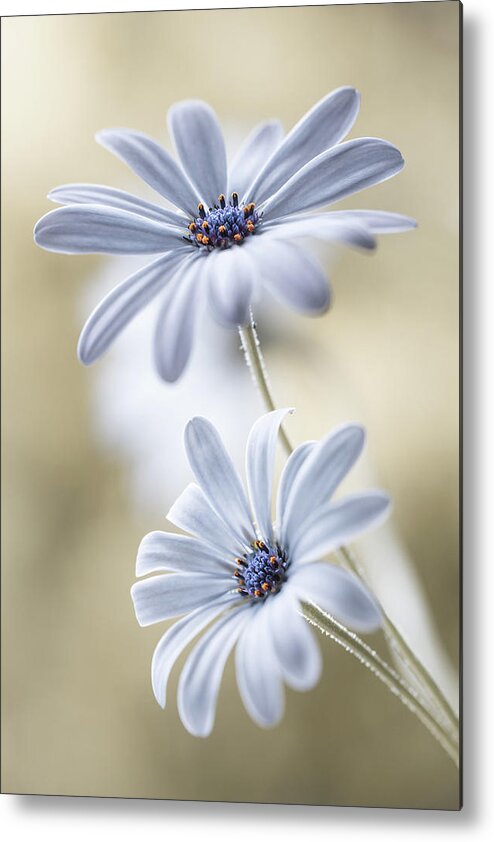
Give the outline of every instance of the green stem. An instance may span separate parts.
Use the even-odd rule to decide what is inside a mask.
[[[389,646],[420,686],[421,695],[407,684],[359,638],[315,606],[304,607],[304,616],[326,634],[349,651],[377,675],[419,718],[458,765],[458,720],[435,682],[404,640],[387,615],[382,611],[384,632]],[[241,345],[254,382],[259,390],[267,411],[272,411],[276,408],[258,338],[255,323],[251,313],[251,323],[246,327],[239,327]],[[345,547],[339,551],[345,566],[365,581],[363,573],[350,551]],[[293,448],[285,431],[281,427],[280,436],[288,456],[292,453]],[[380,665],[378,671],[376,657]]]

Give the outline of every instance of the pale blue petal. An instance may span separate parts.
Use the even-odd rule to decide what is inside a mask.
[[[176,526],[204,541],[206,541],[223,553],[226,559],[235,559],[251,549],[250,542],[239,540],[235,533],[225,521],[217,515],[201,488],[191,482],[175,502],[167,515],[167,519]]]
[[[273,537],[272,516],[271,512],[272,502],[273,476],[275,461],[277,439],[280,426],[287,414],[293,412],[293,409],[279,409],[266,414],[260,417],[253,426],[248,438],[246,450],[246,475],[251,505],[260,535],[265,541],[270,542]]]
[[[398,213],[375,210],[346,210],[327,213],[334,219],[350,223],[354,221],[363,225],[371,232],[377,234],[395,233],[404,232],[417,227],[417,223],[415,219]]]
[[[286,587],[275,598],[270,598],[266,608],[270,609],[269,625],[276,653],[282,672],[283,677],[287,684],[294,689],[302,691],[310,689],[316,685],[320,677],[322,669],[322,660],[319,647],[306,620],[300,614],[300,605],[291,588]]]
[[[99,143],[126,163],[136,174],[161,195],[166,198],[191,217],[196,217],[199,197],[181,169],[171,155],[155,141],[143,133],[123,128],[104,130],[96,134],[96,139]]]
[[[341,243],[353,247],[368,250],[376,249],[376,241],[370,230],[365,224],[365,220],[351,217],[350,213],[340,218],[336,213],[317,214],[301,217],[288,217],[268,222],[263,229],[262,237],[264,241],[271,238],[289,241],[293,238],[312,238],[335,243]]]
[[[249,134],[239,149],[229,169],[229,193],[236,191],[241,199],[245,196],[246,190],[272,153],[279,144],[283,136],[283,130],[280,122],[276,120],[271,120],[262,123],[255,127]]]
[[[133,213],[100,205],[84,205],[80,204],[59,208],[51,211],[40,219],[34,228],[34,239],[38,245],[50,251],[69,254],[108,253],[106,254],[144,254],[163,253],[183,245],[183,234],[177,227],[155,221]]]
[[[382,523],[389,513],[391,499],[385,493],[377,491],[369,491],[348,496],[335,502],[318,507],[290,537],[290,556],[292,563],[297,564],[320,559],[361,535],[365,531]]]
[[[197,481],[217,514],[228,524],[240,542],[251,543],[255,537],[255,531],[252,522],[246,497],[238,474],[215,427],[204,418],[197,416],[188,422],[185,431],[185,446],[190,465]]]
[[[78,345],[78,355],[81,362],[86,365],[90,365],[98,359],[127,325],[157,294],[163,290],[182,261],[187,262],[188,248],[179,248],[170,252],[133,274],[108,293],[92,313],[86,323],[81,333]]]
[[[365,432],[361,426],[354,424],[347,424],[333,431],[314,447],[297,474],[287,497],[286,506],[282,516],[284,527],[282,539],[285,546],[289,547],[292,540],[306,521],[318,507],[327,502],[339,484],[361,454],[365,440]]]
[[[281,720],[284,710],[284,691],[279,664],[274,647],[270,628],[268,623],[269,613],[265,610],[266,606],[255,607],[247,624],[240,637],[236,652],[236,672],[238,688],[245,708],[254,722],[262,727],[272,727]]]
[[[276,508],[277,529],[282,545],[284,541],[285,529],[285,522],[284,517],[286,509],[287,500],[296,477],[303,464],[317,442],[311,441],[307,441],[295,448],[288,458],[285,464],[279,480]]]
[[[168,289],[158,315],[154,336],[154,360],[159,375],[165,382],[174,382],[181,376],[189,360],[192,349],[198,312],[203,296],[203,292],[201,283],[205,259],[203,255],[198,255],[176,277]]]
[[[62,205],[79,204],[94,204],[126,210],[156,221],[161,221],[178,226],[183,229],[187,227],[188,222],[187,218],[153,203],[144,200],[125,191],[106,186],[90,184],[68,184],[53,189],[48,195],[49,199]]]
[[[361,190],[390,178],[402,169],[404,162],[399,150],[391,144],[383,140],[374,138],[358,138],[338,145],[322,153],[308,163],[286,182],[276,194],[266,201],[263,207],[264,219],[272,219],[308,210],[333,203]]]
[[[314,316],[326,312],[330,305],[331,298],[330,287],[325,272],[316,258],[305,249],[290,241],[284,242],[278,239],[269,239],[266,234],[255,243],[256,249],[254,256],[258,258],[258,268],[260,279],[273,295],[286,306],[305,315]]]
[[[228,604],[239,600],[238,594],[228,594],[202,608],[198,609],[175,623],[163,636],[159,642],[154,652],[151,669],[153,692],[159,704],[164,708],[166,704],[167,683],[172,669],[176,661],[186,647],[200,631],[201,631],[226,608]]]
[[[203,606],[233,590],[231,577],[226,574],[222,577],[197,574],[193,575],[171,573],[155,576],[139,581],[132,586],[131,593],[138,622],[142,626],[146,626],[187,613],[192,610]]]
[[[181,720],[187,730],[195,736],[206,737],[211,733],[214,723],[218,695],[221,681],[227,659],[241,632],[248,615],[248,605],[244,605],[222,618],[202,637],[189,656],[180,677],[178,689],[178,707]]]
[[[175,571],[194,574],[198,573],[211,575],[226,574],[233,576],[235,565],[233,559],[225,559],[213,548],[193,537],[160,531],[153,531],[143,538],[138,549],[136,565],[136,575],[140,577],[154,572]]]
[[[209,293],[208,298],[212,313],[216,320],[224,327],[233,328],[248,324],[250,320],[250,307],[253,291],[255,271],[256,267],[245,246],[234,246],[229,249],[209,255],[207,264]]]
[[[344,625],[357,632],[372,632],[378,629],[382,622],[382,616],[378,605],[369,591],[355,575],[335,565],[322,562],[312,564],[302,565],[293,572],[288,583],[300,600],[312,602]]]
[[[225,147],[221,128],[213,109],[203,101],[187,100],[177,103],[168,110],[168,125],[179,158],[190,180],[197,189],[202,198],[208,206],[215,204],[220,194],[224,194],[227,189],[227,168]]]
[[[351,129],[359,110],[359,95],[356,90],[350,87],[342,87],[332,92],[319,101],[297,124],[290,132],[261,169],[247,193],[248,200],[259,203],[271,196],[304,165],[322,152],[337,144]]]

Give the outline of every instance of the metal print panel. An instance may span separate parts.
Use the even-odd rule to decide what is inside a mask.
[[[461,806],[459,712],[459,156],[461,5],[455,2],[20,17],[3,19],[4,475],[2,782],[3,792],[142,798],[457,810]]]

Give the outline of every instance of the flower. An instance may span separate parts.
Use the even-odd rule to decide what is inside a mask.
[[[374,138],[362,138],[340,143],[356,120],[360,96],[352,87],[340,87],[318,102],[284,138],[279,121],[262,122],[247,137],[227,171],[225,144],[216,115],[205,102],[190,100],[177,103],[168,112],[168,123],[180,164],[148,135],[128,129],[108,129],[97,134],[97,141],[124,161],[137,175],[177,208],[173,211],[114,188],[88,184],[70,184],[53,189],[48,198],[67,207],[51,211],[39,220],[33,232],[37,244],[50,251],[68,253],[156,254],[158,258],[123,281],[102,300],[83,328],[78,345],[79,360],[87,366],[98,359],[134,316],[160,292],[164,295],[154,337],[154,355],[158,373],[169,383],[179,378],[189,360],[199,308],[206,297],[216,319],[225,326],[245,325],[249,319],[251,299],[259,283],[266,286],[276,298],[303,314],[314,315],[326,311],[330,298],[328,283],[319,263],[298,242],[299,238],[315,238],[370,249],[375,248],[374,234],[403,231],[415,226],[414,221],[399,214],[366,210],[308,213],[394,176],[405,164],[399,151],[388,142]]]
[[[372,595],[356,576],[322,558],[385,517],[390,505],[388,496],[378,490],[352,494],[334,502],[329,499],[362,451],[365,431],[357,424],[344,424],[319,442],[306,442],[295,449],[287,461],[280,478],[276,504],[276,525],[271,518],[275,448],[280,425],[289,410],[279,409],[259,417],[249,434],[246,451],[246,475],[251,509],[239,477],[215,427],[203,417],[194,417],[185,428],[185,445],[189,462],[198,484],[191,483],[172,506],[167,518],[189,535],[155,531],[145,536],[138,550],[136,575],[171,571],[136,582],[131,591],[138,623],[145,626],[185,614],[161,637],[152,660],[152,685],[158,703],[165,708],[167,683],[172,668],[187,645],[214,621],[192,649],[179,678],[178,709],[184,725],[193,735],[207,737],[213,728],[217,698],[226,660],[236,644],[236,674],[239,691],[247,712],[260,727],[274,726],[283,716],[284,683],[297,690],[308,690],[318,682],[321,669],[320,653],[309,626],[299,613],[301,601],[313,602],[340,622],[358,632],[374,632],[381,624],[381,613]]]

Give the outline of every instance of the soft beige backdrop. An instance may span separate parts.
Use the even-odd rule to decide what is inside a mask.
[[[288,693],[286,716],[278,728],[267,732],[254,727],[241,706],[230,665],[223,682],[215,731],[207,741],[195,739],[182,728],[175,707],[176,670],[165,713],[154,703],[149,680],[150,658],[160,630],[138,628],[129,599],[137,543],[147,530],[166,527],[163,515],[177,490],[162,475],[163,495],[154,504],[133,491],[140,449],[111,437],[131,428],[137,405],[145,417],[154,412],[161,459],[182,460],[180,437],[166,431],[186,396],[191,412],[206,412],[223,388],[223,431],[237,452],[248,425],[261,409],[242,369],[235,338],[212,335],[220,346],[196,391],[201,352],[195,355],[185,384],[167,395],[163,418],[137,386],[149,372],[148,350],[133,373],[123,336],[119,350],[91,370],[82,369],[75,356],[76,338],[89,308],[88,297],[94,273],[106,272],[113,258],[52,256],[32,243],[32,224],[50,207],[45,195],[52,186],[73,181],[108,183],[148,195],[122,165],[93,142],[96,130],[122,124],[148,132],[168,144],[164,116],[169,105],[183,97],[205,98],[216,108],[232,144],[257,121],[279,115],[287,129],[321,96],[344,83],[356,86],[362,94],[362,111],[352,134],[381,136],[401,147],[407,166],[400,176],[344,203],[349,207],[380,207],[414,215],[421,225],[416,232],[382,239],[373,257],[344,251],[333,264],[334,309],[317,321],[288,317],[266,304],[258,315],[272,378],[281,403],[299,408],[290,430],[296,441],[320,435],[336,423],[356,417],[367,426],[374,481],[393,493],[393,525],[416,566],[440,639],[454,667],[458,665],[458,7],[456,2],[391,5],[20,18],[2,20],[3,266],[3,791],[164,798],[454,808],[458,805],[458,776],[452,764],[409,713],[351,658],[322,639],[326,667],[320,685],[309,694]],[[153,378],[149,395],[168,389]],[[382,558],[383,579],[394,561]],[[101,434],[101,400],[108,428]],[[113,280],[124,277],[116,259]]]

